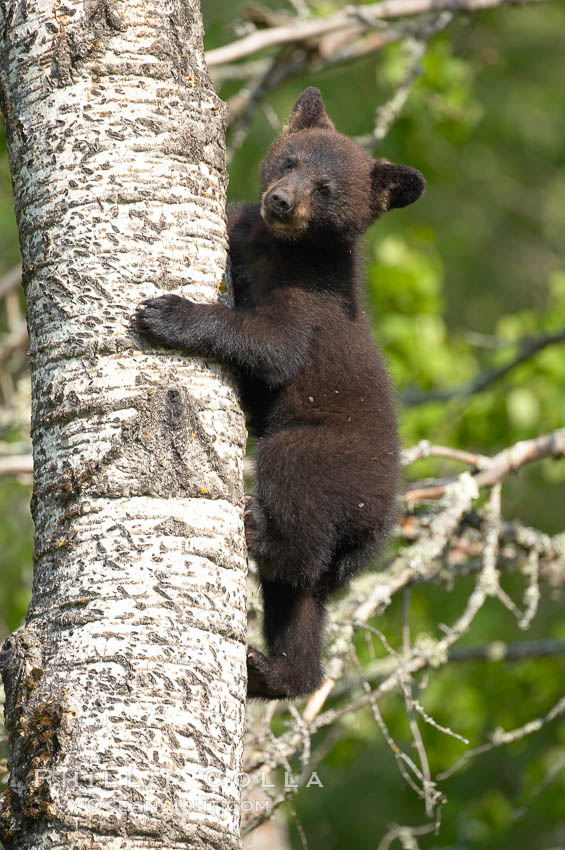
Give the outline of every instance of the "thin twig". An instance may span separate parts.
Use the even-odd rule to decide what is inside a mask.
[[[300,839],[302,850],[308,850],[308,843],[305,832],[300,819],[297,813],[295,808],[292,804],[291,799],[287,800],[287,805]]]
[[[524,599],[525,611],[518,624],[521,629],[525,630],[529,627],[537,611],[540,598],[539,579],[539,553],[533,548],[528,555],[528,564],[530,572],[528,585],[524,593]]]
[[[518,661],[523,659],[542,658],[565,654],[565,640],[542,639],[535,641],[525,641],[509,644],[499,641],[494,641],[484,646],[459,648],[453,649],[449,652],[448,660],[458,662],[476,661],[499,662],[503,661],[507,662]]]
[[[361,678],[366,695],[367,701],[373,713],[375,720],[381,731],[386,742],[394,756],[401,774],[406,783],[412,788],[419,797],[425,798],[425,778],[422,772],[417,766],[411,757],[402,751],[393,739],[383,718],[376,700],[372,698],[373,692],[365,678],[355,653],[351,653],[354,665],[357,669]],[[419,785],[416,780],[421,784]]]
[[[416,81],[420,77],[423,70],[422,65],[422,59],[425,54],[428,40],[447,26],[452,21],[453,13],[446,11],[434,17],[432,21],[424,23],[418,32],[404,41],[404,48],[407,55],[407,64],[404,76],[390,100],[378,107],[375,117],[374,127],[372,133],[356,139],[360,145],[374,147],[382,142],[401,113]]]
[[[426,712],[422,705],[417,700],[413,704],[415,709],[420,715],[425,722],[437,730],[460,741],[465,744],[469,745],[469,740],[451,729],[440,724]]]
[[[415,703],[412,686],[412,677],[405,672],[405,666],[401,663],[400,670],[400,683],[405,702],[407,716],[415,748],[417,752],[423,777],[423,788],[426,814],[429,818],[433,816],[434,807],[439,801],[436,785],[432,780],[428,757],[415,714]],[[410,587],[404,589],[403,598],[403,658],[409,658],[411,654],[411,645],[409,619]]]
[[[425,392],[416,392],[412,390],[407,390],[401,393],[402,402],[408,406],[416,406],[434,402],[447,401],[456,398],[468,398],[491,387],[495,383],[503,378],[516,368],[531,359],[541,351],[548,347],[565,341],[565,327],[554,333],[526,339],[518,343],[519,349],[518,355],[503,366],[480,374],[469,383],[462,386],[449,389]]]
[[[473,758],[498,747],[520,740],[534,732],[539,731],[543,726],[565,713],[565,697],[562,697],[543,717],[534,719],[514,730],[506,731],[499,727],[492,732],[488,742],[467,752],[449,769],[437,775],[438,779],[442,780],[450,777]]]

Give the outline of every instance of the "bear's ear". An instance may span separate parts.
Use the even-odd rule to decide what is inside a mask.
[[[425,179],[419,171],[411,167],[390,163],[383,158],[375,161],[372,171],[372,193],[374,210],[376,217],[391,209],[404,207],[416,201],[424,192],[426,185]]]
[[[322,97],[320,90],[314,87],[309,87],[298,98],[293,108],[288,124],[285,129],[286,132],[292,133],[311,128],[326,129],[331,130],[335,129],[334,125],[326,114]]]

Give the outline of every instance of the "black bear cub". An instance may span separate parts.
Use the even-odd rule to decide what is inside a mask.
[[[414,203],[426,187],[422,174],[411,168],[371,158],[352,140],[338,133],[326,114],[319,89],[310,87],[296,100],[288,125],[270,148],[262,165],[261,203],[236,206],[228,214],[235,308],[195,303],[172,294],[144,302],[135,314],[138,329],[157,343],[215,358],[233,366],[239,371],[243,402],[257,437],[257,493],[248,500],[245,519],[248,549],[259,568],[264,606],[264,633],[268,656],[251,646],[248,651],[248,694],[255,697],[286,698],[312,693],[322,681],[321,654],[326,600],[381,548],[394,517],[399,465],[397,432],[391,389],[381,354],[375,347],[363,306],[359,237],[384,211]]]

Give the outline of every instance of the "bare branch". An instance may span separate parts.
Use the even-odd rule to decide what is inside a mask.
[[[356,28],[360,33],[377,25],[382,20],[448,10],[452,12],[474,12],[506,5],[514,5],[518,0],[384,0],[380,2],[361,7],[348,7],[326,18],[311,18],[304,20],[296,20],[291,23],[256,31],[228,45],[208,51],[206,55],[206,60],[209,67],[235,61],[251,55],[265,48],[287,44],[296,44],[331,33],[340,31],[343,27]],[[524,5],[542,0],[521,0]]]
[[[215,73],[216,79],[233,79],[242,78],[250,81],[228,100],[230,127],[233,133],[228,156],[229,161],[244,142],[256,111],[271,91],[290,78],[308,73],[316,74],[325,69],[353,61],[381,49],[385,46],[404,39],[429,37],[433,34],[428,21],[406,22],[390,26],[384,31],[359,38],[358,29],[345,29],[336,34],[315,40],[311,39],[303,45],[286,46],[270,59],[225,66]],[[375,145],[374,136],[368,135],[368,144]]]
[[[528,463],[548,457],[560,458],[565,456],[565,427],[548,434],[529,440],[522,441],[502,451],[483,464],[483,468],[472,475],[473,480],[477,487],[491,486],[500,482],[510,473],[520,468]],[[404,492],[402,499],[407,502],[439,498],[445,494],[448,487],[452,485],[456,479],[452,479],[444,483],[428,485],[419,487],[415,486]]]
[[[33,463],[32,454],[27,455],[17,455],[0,457],[0,477],[8,477],[31,476],[33,472]]]
[[[286,44],[273,58],[223,66],[215,74],[216,80],[241,79],[250,81],[228,100],[232,136],[227,159],[232,159],[247,137],[255,113],[270,92],[288,79],[308,73],[315,74],[327,68],[353,61],[381,49],[387,45],[405,39],[409,60],[405,77],[389,102],[378,108],[373,132],[358,138],[359,143],[371,148],[381,142],[400,113],[421,70],[421,59],[425,51],[426,42],[434,35],[446,27],[453,17],[452,11],[445,11],[437,15],[426,15],[414,22],[409,20],[394,24],[368,35],[360,34],[358,23],[335,32],[294,44]],[[366,17],[357,10],[356,14],[366,24]]]

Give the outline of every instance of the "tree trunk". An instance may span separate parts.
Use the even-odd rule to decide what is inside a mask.
[[[226,246],[224,108],[214,93],[203,60],[201,16],[197,0],[145,0],[127,5],[121,0],[87,0],[64,6],[54,0],[10,0],[1,4],[0,95],[8,142],[28,304],[33,400],[35,563],[33,595],[25,626],[6,641],[0,659],[5,684],[11,777],[0,816],[0,835],[7,848],[239,848],[239,773],[245,702],[245,556],[242,521],[242,459],[245,431],[232,380],[217,365],[151,348],[130,327],[130,316],[139,300],[171,290],[208,302],[222,296]]]

